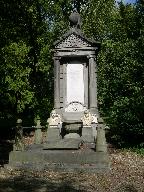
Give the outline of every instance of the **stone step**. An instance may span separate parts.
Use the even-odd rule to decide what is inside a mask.
[[[9,158],[9,164],[6,166],[16,167],[36,169],[50,169],[55,170],[70,171],[79,170],[79,171],[83,170],[87,170],[97,172],[101,171],[108,170],[110,169],[110,165],[108,155],[107,153],[100,152],[96,152],[92,150],[88,149],[70,150],[42,150],[43,149],[39,148],[35,149],[21,152],[19,151],[14,151],[10,153]]]
[[[81,142],[80,136],[79,138],[70,138],[70,139],[68,138],[62,139],[58,141],[54,142],[48,142],[44,144],[44,149],[79,149],[79,146]]]

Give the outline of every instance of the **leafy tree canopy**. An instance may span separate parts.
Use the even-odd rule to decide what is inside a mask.
[[[43,119],[46,120],[53,106],[53,67],[52,54],[53,42],[68,30],[69,23],[67,18],[75,7],[81,14],[83,22],[82,27],[83,31],[89,37],[101,41],[102,45],[98,57],[98,78],[99,100],[99,106],[102,116],[106,117],[106,123],[110,126],[109,137],[119,145],[130,144],[134,141],[135,144],[140,144],[144,135],[144,122],[143,118],[144,114],[144,99],[143,95],[144,91],[144,55],[143,51],[144,47],[144,5],[142,0],[137,1],[135,5],[120,3],[116,5],[114,0],[88,0],[90,1],[82,0],[46,0],[1,0],[0,13],[0,98],[0,103],[1,107],[0,114],[0,118],[13,118],[24,117],[32,119],[38,115]]]

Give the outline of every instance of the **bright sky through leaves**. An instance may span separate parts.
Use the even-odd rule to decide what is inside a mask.
[[[123,0],[124,3],[135,3],[137,1],[135,0]],[[121,0],[118,0],[119,3]]]
[[[135,3],[137,1],[135,0],[125,0],[126,3]]]

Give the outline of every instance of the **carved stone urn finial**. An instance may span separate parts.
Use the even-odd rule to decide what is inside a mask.
[[[81,27],[81,19],[80,15],[75,8],[69,17],[70,22],[70,26],[73,27],[80,29]]]

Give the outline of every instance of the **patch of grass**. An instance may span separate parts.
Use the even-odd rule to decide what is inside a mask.
[[[142,144],[135,146],[137,147],[132,147],[128,148],[129,151],[134,152],[143,156],[144,156],[144,143],[140,143]],[[128,149],[123,149],[126,150]]]
[[[141,144],[134,147],[130,147],[122,148],[121,150],[124,152],[128,152],[128,151],[137,153],[138,154],[142,156],[144,156],[144,143],[141,143]]]
[[[131,149],[132,151],[136,152],[136,153],[141,155],[144,156],[144,146],[143,148],[139,148],[135,147]]]

